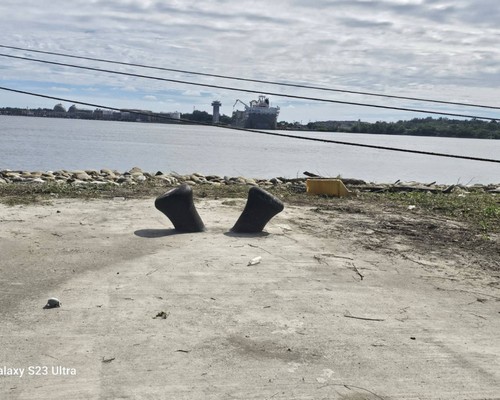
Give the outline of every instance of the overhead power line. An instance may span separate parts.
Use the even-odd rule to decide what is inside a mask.
[[[348,90],[346,89],[330,88],[312,85],[298,84],[273,81],[238,77],[234,76],[217,74],[206,73],[195,71],[162,67],[148,65],[136,63],[131,63],[99,58],[81,56],[65,53],[38,50],[0,44],[0,48],[4,48],[41,54],[52,55],[77,59],[107,63],[118,65],[128,66],[163,71],[218,78],[271,85],[315,90],[351,94],[370,96],[385,98],[406,100],[458,106],[492,109],[500,110],[500,106],[495,106],[472,103],[456,102],[432,99],[415,97],[392,95],[372,92]]]
[[[131,111],[139,115],[150,116],[155,116],[156,118],[175,121],[197,125],[208,126],[234,130],[284,138],[303,140],[326,143],[359,147],[381,150],[402,152],[416,154],[452,158],[473,161],[490,162],[500,164],[500,160],[477,157],[456,155],[443,153],[414,150],[374,145],[333,140],[285,134],[259,130],[234,127],[230,126],[218,125],[181,119],[178,119],[155,113],[149,113],[133,110],[128,110],[102,105],[46,95],[9,88],[0,86],[0,90],[44,98],[59,101],[71,103],[115,111],[122,112],[126,111],[129,112]]]
[[[262,91],[210,84],[200,83],[182,80],[158,77],[140,74],[130,73],[71,64],[26,57],[23,57],[0,53],[0,56],[9,58],[67,67],[126,76],[188,85],[206,87],[214,89],[234,91],[257,94],[261,94]],[[266,91],[265,93],[269,95],[280,97],[295,99],[330,103],[357,106],[412,112],[436,115],[449,116],[471,119],[491,120],[500,121],[500,119],[490,117],[467,114],[444,112],[421,109],[403,107],[389,106],[365,103],[345,101],[321,98],[295,95],[272,92]]]

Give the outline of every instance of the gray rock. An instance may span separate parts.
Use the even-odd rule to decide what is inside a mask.
[[[143,175],[137,175],[139,176],[134,176],[133,179],[138,182],[143,182],[147,180],[147,178]]]
[[[46,309],[57,308],[61,306],[63,304],[56,298],[49,298],[46,305],[42,308]]]

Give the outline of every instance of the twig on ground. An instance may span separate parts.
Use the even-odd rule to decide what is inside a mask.
[[[146,276],[148,276],[156,272],[156,270],[157,272],[159,268],[156,269],[147,273],[146,272]]]
[[[471,291],[460,289],[450,289],[438,287],[436,287],[437,290],[448,291],[456,291],[471,294],[484,296],[496,299],[496,300],[500,301],[500,297],[484,293],[481,292]]]
[[[354,260],[354,259],[350,257],[337,255],[332,253],[324,253],[320,255],[322,255],[328,257],[344,259],[351,260],[351,261]]]
[[[470,314],[484,320],[487,320],[487,318],[477,314],[471,312]]]
[[[356,316],[351,315],[350,312],[346,311],[344,314],[344,317],[349,318],[368,321],[373,321],[380,322],[385,321],[385,319],[375,318],[358,317]]]
[[[351,268],[360,278],[361,281],[362,279],[363,281],[364,275],[361,274],[355,265],[356,264],[351,263],[349,264],[353,267]]]

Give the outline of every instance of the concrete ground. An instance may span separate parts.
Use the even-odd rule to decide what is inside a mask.
[[[500,399],[500,295],[498,277],[480,267],[471,255],[419,247],[398,234],[380,236],[375,229],[366,228],[369,216],[338,211],[320,212],[309,207],[288,207],[271,221],[262,235],[235,235],[228,232],[243,208],[244,200],[203,200],[196,205],[208,229],[204,233],[176,234],[167,218],[154,209],[153,200],[116,200],[54,200],[50,205],[0,207],[0,343],[0,399],[372,399]],[[56,297],[63,303],[61,308],[42,309],[49,297]],[[250,259],[260,256],[262,262],[248,266]]]

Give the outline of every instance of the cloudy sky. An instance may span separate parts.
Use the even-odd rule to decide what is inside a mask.
[[[490,105],[497,106],[500,80],[500,8],[497,0],[249,0],[232,1],[222,0],[189,1],[183,0],[86,0],[60,1],[2,0],[0,4],[1,44],[171,68],[265,80],[313,85],[340,89]],[[216,99],[222,101],[222,114],[231,115],[236,98],[248,102],[256,95],[74,69],[0,57],[0,81],[2,86],[115,107],[188,112],[194,109],[211,111],[210,103]],[[0,53],[41,58],[55,61],[195,82],[244,88],[265,93],[278,93],[356,102],[500,117],[497,113],[481,109],[455,107],[330,92],[321,92],[156,71],[41,55],[0,48]],[[394,120],[420,117],[424,115],[370,108],[291,99],[272,95],[270,103],[281,107],[280,120],[306,122],[318,120]],[[0,106],[37,107],[53,107],[54,101],[0,91]]]

